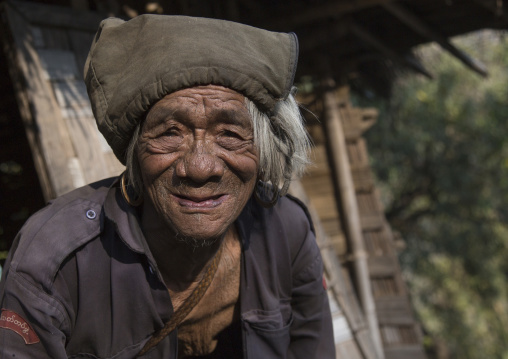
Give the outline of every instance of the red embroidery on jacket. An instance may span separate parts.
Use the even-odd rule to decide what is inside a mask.
[[[2,309],[0,316],[0,328],[3,328],[11,330],[20,335],[24,340],[26,344],[35,344],[40,341],[37,335],[28,322],[15,312],[6,309]]]

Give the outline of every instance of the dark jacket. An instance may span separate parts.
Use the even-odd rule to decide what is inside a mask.
[[[171,299],[142,234],[135,209],[127,205],[121,196],[116,179],[108,179],[71,192],[55,200],[28,220],[16,238],[5,267],[0,285],[0,304],[2,311],[0,322],[0,358],[126,358],[134,358],[152,334],[166,323],[172,315]],[[250,200],[236,223],[242,242],[242,261],[240,294],[243,358],[335,358],[329,305],[322,281],[322,261],[306,211],[296,199],[282,198],[273,209],[265,209]],[[177,358],[177,329],[155,348],[142,358]]]

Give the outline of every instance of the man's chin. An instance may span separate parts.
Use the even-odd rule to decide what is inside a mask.
[[[186,235],[179,233],[175,236],[176,240],[181,243],[191,246],[195,248],[199,248],[210,247],[218,241],[222,237],[208,237],[210,236],[204,237]]]

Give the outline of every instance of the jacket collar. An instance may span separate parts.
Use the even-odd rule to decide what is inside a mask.
[[[128,204],[123,197],[119,188],[120,176],[111,186],[105,200],[104,207],[105,216],[115,224],[117,233],[121,239],[132,251],[145,254],[149,252],[148,247],[140,226],[140,219],[136,208]]]

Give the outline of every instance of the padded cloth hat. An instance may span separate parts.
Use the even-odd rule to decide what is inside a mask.
[[[125,164],[125,152],[135,129],[151,106],[166,95],[184,88],[212,84],[228,87],[248,97],[263,111],[269,114],[273,111],[277,102],[287,97],[292,87],[297,62],[298,48],[296,35],[272,32],[229,21],[181,16],[142,15],[128,21],[112,18],[102,21],[91,47],[85,67],[85,80],[93,111],[99,128],[120,161]]]

